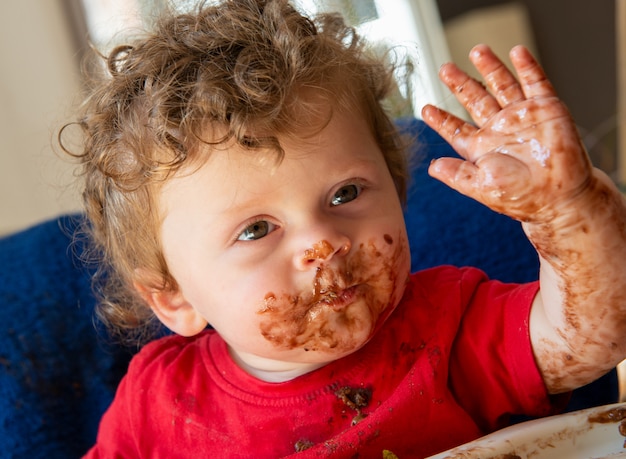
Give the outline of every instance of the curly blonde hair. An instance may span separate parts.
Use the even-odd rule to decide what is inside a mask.
[[[82,131],[81,151],[70,153],[80,159],[84,181],[83,196],[87,219],[87,230],[99,257],[95,282],[100,297],[97,314],[103,322],[130,339],[147,338],[156,321],[153,314],[134,289],[138,270],[151,273],[154,287],[175,290],[177,285],[166,264],[160,242],[160,216],[156,205],[159,188],[173,173],[206,153],[206,146],[235,141],[248,149],[271,149],[282,155],[277,135],[297,136],[304,126],[300,113],[307,106],[299,97],[303,89],[311,89],[339,109],[357,110],[367,121],[384,155],[400,196],[405,199],[407,172],[403,143],[382,102],[393,87],[392,66],[384,59],[367,53],[361,39],[337,14],[322,14],[312,19],[300,13],[286,0],[227,0],[217,4],[201,4],[192,13],[176,14],[168,12],[156,23],[153,31],[133,44],[115,48],[106,59],[107,75],[94,87],[83,105],[77,123]],[[207,126],[219,126],[223,137],[204,139]],[[251,127],[264,135],[251,137]]]

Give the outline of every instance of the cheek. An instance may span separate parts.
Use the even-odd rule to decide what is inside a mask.
[[[227,336],[240,334],[249,335],[253,330],[258,336],[258,317],[256,313],[262,303],[258,300],[264,293],[267,284],[261,276],[246,276],[246,273],[232,269],[210,270],[206,268],[194,267],[187,275],[179,278],[179,285],[186,299],[205,320],[222,335]],[[203,273],[195,276],[194,273]]]
[[[401,298],[409,272],[409,251],[405,233],[402,231],[395,235],[385,233],[374,241],[362,244],[350,253],[344,263],[332,266],[321,266],[318,270],[310,290],[297,293],[284,292],[280,293],[268,292],[259,311],[261,335],[276,349],[286,350],[301,349],[305,351],[318,351],[339,354],[351,352],[365,343],[393,310]]]

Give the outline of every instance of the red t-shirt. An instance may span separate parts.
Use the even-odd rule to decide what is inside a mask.
[[[505,425],[509,414],[546,415],[554,410],[533,358],[528,331],[529,310],[539,284],[512,285],[488,280],[481,271],[469,268],[440,267],[413,274],[401,304],[367,346],[349,356],[293,380],[280,383],[263,382],[239,369],[229,356],[225,342],[212,330],[193,338],[170,337],[148,344],[133,360],[112,404],[102,419],[96,446],[88,453],[88,457],[170,458],[231,457],[275,458],[294,454],[297,447],[304,450],[297,457],[381,457],[385,449],[401,457],[424,457],[471,440]]]

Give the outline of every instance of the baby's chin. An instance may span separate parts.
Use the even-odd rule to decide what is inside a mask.
[[[350,355],[364,347],[375,335],[380,329],[391,314],[395,308],[395,305],[389,307],[377,317],[365,322],[363,327],[339,327],[329,332],[327,336],[317,336],[295,348],[288,351],[294,361],[311,364],[330,363]],[[362,313],[363,317],[368,317],[370,312],[368,309],[361,311],[357,310],[353,312],[356,314]]]
[[[390,307],[383,316],[371,322],[369,326],[358,330],[342,328],[336,330],[327,337],[319,336],[313,336],[311,340],[303,342],[298,345],[287,348],[280,348],[270,344],[265,339],[249,352],[236,352],[234,356],[232,347],[231,354],[240,367],[257,378],[270,382],[279,382],[286,381],[311,372],[331,363],[353,354],[365,346],[376,334],[395,307]]]

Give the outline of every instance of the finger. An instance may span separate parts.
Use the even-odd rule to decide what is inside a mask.
[[[454,64],[449,63],[443,65],[440,70],[439,75],[441,80],[455,96],[459,102],[463,105],[474,121],[481,126],[501,109],[498,102],[485,88],[482,84],[469,76]]]
[[[422,110],[422,116],[424,121],[453,147],[459,154],[471,160],[473,159],[467,157],[467,140],[477,129],[463,120],[443,110],[431,105],[425,105]]]
[[[479,182],[479,172],[477,167],[471,162],[456,158],[446,157],[442,157],[433,161],[430,165],[428,171],[429,175],[439,180],[451,188],[465,195],[478,200],[479,198],[478,190],[480,189]]]
[[[513,65],[516,70],[521,86],[526,98],[547,97],[557,96],[554,88],[548,79],[544,71],[529,51],[528,49],[520,45],[513,48],[510,53],[510,58]]]
[[[516,78],[498,57],[493,52],[487,45],[476,45],[470,52],[470,59],[472,63],[483,77],[487,86],[498,102],[501,107],[505,107],[514,103],[524,100],[525,96]]]
[[[528,220],[537,209],[537,203],[534,198],[526,199],[531,182],[531,178],[526,162],[496,153],[491,153],[481,157],[477,162],[465,161],[457,158],[445,157],[439,158],[431,163],[428,170],[429,174],[457,191],[482,203],[498,213],[502,213],[519,220]]]

